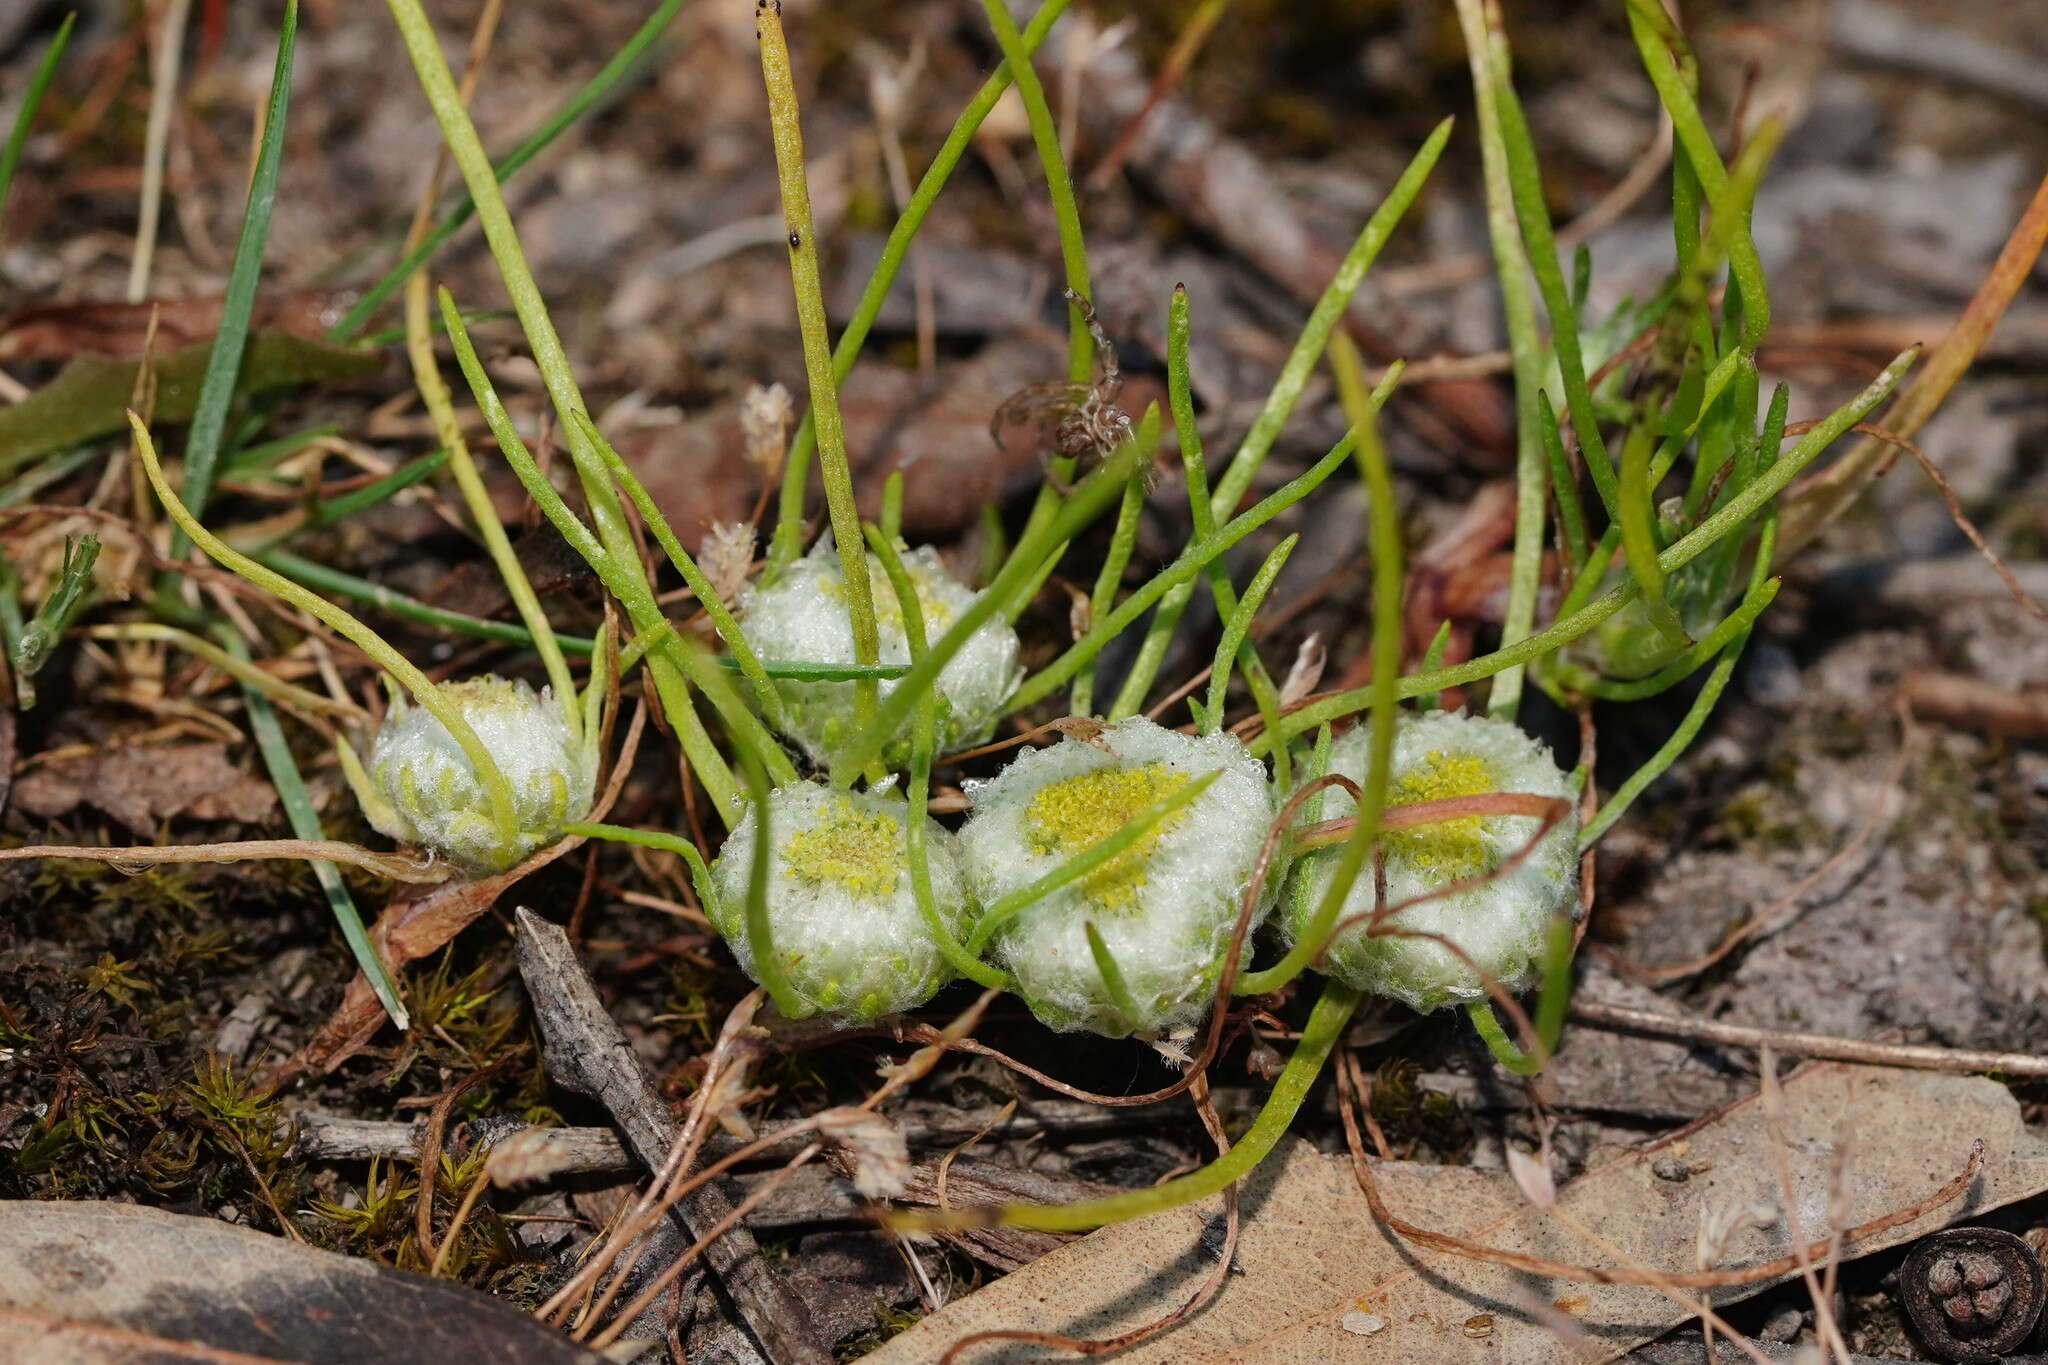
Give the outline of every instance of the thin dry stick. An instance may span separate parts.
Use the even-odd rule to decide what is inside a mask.
[[[591,1340],[600,1349],[610,1344],[711,1242],[767,1196],[785,1178],[823,1149],[815,1143],[805,1148],[776,1175],[751,1194],[671,1264],[651,1280],[641,1293],[615,1315],[611,1326]],[[973,1029],[998,992],[987,990],[938,1035],[938,1041],[921,1049],[900,1065],[890,1068],[881,1085],[855,1108],[873,1112],[889,1095],[927,1074],[948,1049],[961,1041]],[[813,1131],[820,1125],[821,1116],[813,1115],[739,1148],[670,1189],[663,1197],[662,1209],[742,1161],[798,1133]]]
[[[416,1241],[423,1259],[430,1264],[439,1264],[456,1235],[456,1228],[451,1227],[448,1240],[437,1251],[432,1229],[433,1196],[440,1162],[444,1149],[447,1122],[455,1104],[464,1093],[480,1081],[503,1069],[508,1061],[502,1060],[469,1073],[446,1091],[434,1104],[420,1146],[420,1176],[416,1200]]]
[[[1978,290],[1911,383],[1901,390],[1882,420],[1881,427],[1900,436],[1911,438],[1932,414],[1973,361],[2014,295],[2022,287],[2048,238],[2048,176],[2044,178]],[[1776,555],[1781,562],[1819,534],[1851,504],[1885,458],[1882,442],[1872,437],[1859,444],[1798,497],[1787,502]]]
[[[2048,622],[2048,611],[2025,590],[2005,562],[1989,545],[1962,507],[1949,482],[1939,469],[1913,441],[1872,424],[1858,422],[1852,429],[1910,454],[1935,486],[1951,518],[2000,578],[2016,601],[2040,621]],[[1785,432],[1788,437],[1812,429],[1816,422],[1808,421],[1790,425]],[[1889,468],[1889,459],[1877,469],[1873,477],[1881,477]]]
[[[942,1209],[949,1208],[948,1181],[951,1167],[956,1158],[979,1143],[988,1133],[1015,1113],[1018,1102],[1015,1098],[1007,1101],[985,1124],[966,1140],[950,1148],[937,1164],[935,1175],[935,1204]]]
[[[1900,747],[1881,791],[1869,814],[1843,846],[1773,903],[1732,930],[1707,954],[1686,962],[1663,966],[1642,966],[1610,953],[1603,953],[1616,968],[1628,976],[1648,982],[1662,982],[1698,974],[1720,961],[1741,945],[1775,932],[1795,917],[1800,902],[1817,885],[1836,870],[1847,864],[1882,826],[1890,810],[1892,794],[1899,790],[1910,758],[1909,740],[1912,728],[1910,713],[1902,703],[1899,709],[1903,731]]]
[[[1788,1275],[1798,1268],[1798,1258],[1790,1254],[1746,1267],[1688,1272],[1667,1272],[1649,1268],[1578,1266],[1494,1247],[1426,1229],[1393,1215],[1382,1199],[1361,1144],[1352,1143],[1350,1155],[1354,1173],[1376,1220],[1415,1245],[1458,1257],[1496,1264],[1542,1277],[1584,1283],[1639,1285],[1659,1289],[1702,1289],[1755,1283]],[[1935,1208],[1962,1195],[1981,1168],[1985,1158],[1985,1141],[1975,1140],[1962,1172],[1931,1194],[1913,1204],[1848,1229],[1842,1235],[1844,1242],[1860,1241],[1915,1220]],[[1808,1256],[1825,1255],[1831,1239],[1821,1239],[1805,1249]],[[1347,1125],[1347,1136],[1356,1129]]]
[[[1354,1054],[1346,1052],[1341,1058],[1337,1076],[1340,1116],[1343,1120],[1347,1143],[1354,1165],[1365,1159],[1357,1125],[1353,1117],[1354,1109],[1362,1110],[1370,1123],[1370,1112],[1365,1107],[1362,1069]],[[1700,1318],[1704,1330],[1721,1329],[1759,1365],[1769,1365],[1768,1361],[1720,1318],[1704,1300],[1695,1299],[1670,1286],[1660,1284],[1655,1286],[1691,1314]],[[1651,1274],[1657,1273],[1607,1241],[1553,1201],[1543,1209],[1578,1236],[1631,1269]]]
[[[168,0],[158,32],[151,78],[151,98],[147,120],[139,218],[126,295],[128,303],[141,303],[148,295],[152,262],[158,234],[169,128],[174,113],[185,32],[192,0]]]
[[[557,1322],[570,1305],[587,1293],[629,1247],[654,1226],[664,1214],[660,1196],[668,1184],[693,1161],[704,1134],[704,1124],[712,1098],[722,1091],[725,1074],[764,997],[758,989],[747,994],[730,1010],[707,1059],[705,1074],[670,1151],[632,1211],[617,1221],[607,1240],[576,1274],[534,1313],[539,1319]],[[614,1284],[622,1284],[637,1261],[631,1262],[613,1277]],[[611,1297],[609,1293],[589,1316],[594,1319]]]
[[[125,873],[164,863],[229,863],[247,860],[281,859],[346,863],[397,881],[424,884],[445,881],[452,872],[447,865],[376,852],[343,841],[279,839],[161,847],[62,846],[38,845],[0,849],[0,861],[46,858],[71,858],[106,862]]]
[[[1881,1042],[1756,1028],[1701,1019],[1682,1018],[1641,1009],[1581,1000],[1570,1005],[1570,1017],[1577,1022],[1623,1031],[1757,1049],[1768,1046],[1786,1053],[1807,1058],[1927,1070],[1991,1073],[2017,1077],[2048,1077],[2048,1056]]]
[[[433,1259],[429,1271],[431,1277],[438,1278],[443,1274],[447,1263],[463,1229],[482,1195],[493,1184],[486,1173],[479,1172],[465,1192],[452,1219],[447,1233]]]
[[[717,1221],[672,1264],[653,1280],[644,1291],[615,1315],[610,1325],[590,1339],[591,1346],[600,1351],[607,1349],[712,1242],[736,1225],[751,1211],[770,1196],[796,1171],[824,1150],[822,1144],[814,1142],[803,1148],[782,1168],[752,1191],[725,1216]]]
[[[954,1342],[940,1359],[939,1365],[950,1365],[965,1351],[975,1345],[992,1341],[1012,1341],[1048,1346],[1086,1356],[1115,1353],[1166,1333],[1211,1302],[1227,1280],[1234,1260],[1241,1225],[1237,1185],[1223,1190],[1225,1233],[1214,1270],[1187,1300],[1161,1317],[1112,1338],[1086,1339],[1027,1329],[991,1329],[969,1334]],[[1230,1151],[1230,1143],[1212,1104],[1205,1075],[1191,1089],[1191,1095],[1206,1131],[1217,1146],[1219,1159]]]
[[[1804,1241],[1804,1229],[1789,1159],[1784,1131],[1782,1095],[1776,1072],[1776,1058],[1768,1044],[1760,1050],[1759,1063],[1762,1106],[1770,1139],[1768,1143],[1782,1198],[1782,1215],[1798,1262],[1800,1275],[1814,1306],[1817,1335],[1843,1365],[1849,1365],[1849,1352],[1813,1267],[1813,1258]],[[1831,1227],[1829,1237],[1815,1246],[1827,1245],[1830,1258],[1838,1252],[1837,1232]]]

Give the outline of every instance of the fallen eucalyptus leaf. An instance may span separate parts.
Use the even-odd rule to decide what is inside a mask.
[[[1685,1311],[1655,1288],[1543,1279],[1499,1266],[1410,1248],[1377,1225],[1344,1157],[1330,1158],[1298,1142],[1244,1186],[1238,1266],[1212,1305],[1171,1332],[1118,1355],[1124,1365],[1334,1365],[1470,1360],[1516,1365],[1613,1358],[1685,1321]],[[1986,1141],[1986,1165],[1962,1197],[1845,1249],[1846,1259],[1868,1254],[2048,1188],[2048,1144],[2027,1131],[2010,1092],[1988,1079],[1830,1064],[1807,1067],[1783,1085],[1788,1154],[1805,1238],[1822,1237],[1834,1146],[1845,1135],[1854,1141],[1843,1194],[1850,1221],[1863,1222],[1922,1200],[1963,1171],[1973,1141]],[[1200,1235],[1221,1204],[1209,1202],[1094,1232],[930,1316],[865,1359],[873,1365],[928,1365],[967,1334],[1008,1327],[1100,1338],[1133,1329],[1179,1305],[1212,1267]],[[1701,1216],[1780,1200],[1762,1108],[1754,1096],[1581,1176],[1557,1192],[1559,1207],[1640,1264],[1671,1271],[1692,1271]],[[1390,1161],[1377,1167],[1380,1190],[1392,1213],[1435,1230],[1555,1261],[1606,1266],[1616,1263],[1522,1199],[1506,1175]],[[1722,1267],[1764,1262],[1791,1250],[1783,1222],[1731,1232]],[[1039,1360],[1042,1347],[990,1341],[960,1352],[959,1365]],[[1683,1183],[1658,1178],[1651,1165],[1671,1155],[1684,1157],[1696,1174]],[[1572,1319],[1589,1350],[1579,1357],[1540,1318]],[[1717,1305],[1748,1297],[1776,1280],[1709,1290]],[[1467,1333],[1480,1315],[1490,1319],[1483,1339]]]
[[[0,409],[0,478],[45,455],[125,430],[125,412],[132,402],[140,362],[82,355],[68,363],[55,377],[18,403]],[[236,391],[245,394],[351,380],[376,372],[385,363],[382,354],[338,347],[285,333],[259,333],[248,338]],[[152,416],[155,422],[182,422],[192,417],[212,345],[205,342],[158,356],[155,365],[157,389]]]
[[[460,1286],[301,1245],[209,1218],[109,1202],[0,1201],[0,1359],[55,1365],[139,1365],[163,1361],[303,1362],[308,1365],[442,1365],[451,1360],[491,1361],[496,1365],[601,1365],[606,1357],[584,1349],[507,1303]]]

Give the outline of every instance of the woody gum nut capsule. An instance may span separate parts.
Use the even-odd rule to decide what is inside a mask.
[[[819,1011],[857,1023],[913,1008],[929,998],[953,976],[918,910],[905,851],[905,801],[884,795],[832,791],[814,782],[776,788],[767,798],[770,856],[767,901],[774,950],[797,994]],[[711,869],[713,903],[706,910],[750,977],[761,980],[744,924],[759,821],[752,808],[725,843]],[[922,814],[933,902],[948,930],[958,935],[968,917],[966,890],[951,834]]]
[[[1386,905],[1391,906],[1468,879],[1491,877],[1468,889],[1411,905],[1386,921],[1394,927],[1442,936],[1458,946],[1471,962],[1431,938],[1368,934],[1362,921],[1338,934],[1323,957],[1323,969],[1348,985],[1398,1000],[1421,1012],[1485,995],[1480,969],[1510,992],[1533,985],[1548,923],[1557,912],[1577,910],[1576,793],[1543,746],[1509,722],[1488,717],[1435,713],[1401,718],[1396,733],[1388,798],[1389,806],[1492,793],[1517,793],[1565,799],[1569,811],[1517,866],[1500,870],[1542,827],[1538,817],[1513,815],[1470,816],[1387,831],[1380,838]],[[1297,865],[1287,913],[1289,937],[1302,934],[1331,883],[1339,849],[1319,849]],[[1363,784],[1370,742],[1368,726],[1358,726],[1332,744],[1329,769]],[[1338,921],[1374,910],[1374,875],[1369,863],[1350,890]],[[1348,794],[1333,787],[1326,794],[1323,818],[1350,816],[1355,808]]]
[[[1137,815],[1195,779],[1217,772],[1207,789],[1102,867],[1020,911],[992,940],[993,955],[1015,978],[1014,989],[1040,1020],[1055,1028],[1117,1035],[1160,1032],[1201,1019],[1206,1011],[1273,810],[1264,769],[1233,736],[1187,736],[1135,717],[1105,729],[1091,742],[1070,738],[1051,748],[1024,753],[992,780],[968,786],[976,809],[960,836],[969,876],[983,906],[1032,883],[1133,821]],[[1139,1017],[1127,1019],[1110,996],[1086,936],[1092,923],[1119,967]]]
[[[490,677],[441,684],[440,689],[481,740],[512,788],[517,829],[508,841],[493,822],[491,803],[469,759],[439,720],[420,706],[397,703],[374,738],[369,757],[368,774],[391,809],[370,819],[383,835],[430,850],[474,875],[504,871],[560,836],[563,824],[586,818],[592,803],[596,772],[596,750],[577,744],[562,708],[545,688],[538,693],[524,681]]]
[[[829,534],[769,586],[751,588],[742,598],[741,628],[749,644],[761,658],[835,664],[856,662],[844,597],[844,578]],[[1022,678],[1017,633],[999,616],[976,629],[938,675],[934,688],[940,702],[939,752],[970,746],[988,738],[1003,704]],[[790,737],[821,767],[853,736],[852,686],[845,682],[783,679],[776,684],[786,703]],[[902,553],[903,566],[915,589],[928,640],[936,640],[980,595],[951,576],[933,548],[919,547]],[[911,655],[899,601],[878,563],[868,556],[879,637],[879,662],[906,665]],[[885,761],[900,767],[907,759],[907,725],[884,751]],[[897,683],[884,679],[879,688],[885,697]]]

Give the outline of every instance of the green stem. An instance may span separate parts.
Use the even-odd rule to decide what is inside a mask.
[[[210,493],[228,411],[235,390],[261,272],[263,253],[275,199],[288,110],[297,19],[297,0],[287,0],[256,164],[250,180],[243,216],[221,306],[220,323],[210,352],[185,449],[183,495],[195,516],[204,512]],[[182,534],[173,534],[169,557],[181,558],[189,545]]]
[[[471,197],[493,257],[563,430],[603,552],[591,567],[613,576],[606,582],[625,607],[636,633],[651,633],[665,623],[641,568],[637,547],[607,470],[571,414],[587,411],[580,390],[524,254],[492,166],[466,110],[421,0],[387,0],[412,64]],[[663,710],[723,820],[735,820],[737,784],[694,710],[681,666],[680,641],[672,641],[646,662]],[[462,325],[447,290],[440,290],[443,317],[453,340]],[[472,357],[465,369],[473,384],[482,371]]]
[[[1179,1207],[1217,1193],[1253,1171],[1290,1127],[1360,1000],[1358,993],[1334,981],[1326,983],[1297,1044],[1254,1123],[1229,1152],[1194,1173],[1150,1187],[1065,1205],[1005,1204],[995,1212],[999,1225],[1055,1231],[1081,1231]]]
[[[304,717],[349,717],[361,715],[357,707],[281,680],[250,662],[245,649],[234,653],[181,628],[153,622],[121,622],[86,626],[77,633],[87,638],[169,644],[181,649],[231,677],[248,689]]]
[[[905,850],[917,906],[928,932],[953,971],[989,989],[1009,989],[1009,975],[980,961],[961,944],[940,917],[932,890],[926,841],[927,807],[937,719],[937,692],[924,689],[913,722],[911,771],[905,816]],[[871,526],[865,528],[867,542],[883,568],[904,618],[907,647],[915,662],[927,649],[926,627],[914,585],[889,534]]]
[[[595,822],[573,822],[563,825],[563,836],[608,841],[644,847],[673,853],[684,859],[700,902],[707,907],[712,903],[711,878],[703,856],[692,842],[665,831],[648,830]]]
[[[737,818],[738,783],[706,733],[686,690],[689,681],[704,689],[717,670],[702,663],[700,650],[689,648],[672,631],[634,557],[629,570],[568,508],[534,461],[500,401],[445,288],[440,294],[443,315],[458,363],[505,459],[534,501],[571,547],[593,567],[607,587],[624,605],[638,635],[664,635],[645,659],[665,712],[675,728],[685,755],[728,825]],[[722,710],[742,747],[782,781],[795,779],[787,756],[742,704]],[[571,439],[588,447],[588,437],[572,426]]]
[[[1091,919],[1084,923],[1084,932],[1105,993],[1123,1025],[1128,1029],[1142,1016],[1112,952]]]
[[[1190,302],[1185,286],[1176,283],[1169,307],[1167,359],[1169,404],[1175,426],[1195,539],[1213,530],[1214,517],[1204,455],[1192,398],[1189,359]],[[1147,628],[1146,635],[1106,716],[1113,724],[1139,711],[1157,675],[1194,586],[1190,583],[1176,588],[1162,598]]]
[[[250,686],[241,670],[228,670],[244,682],[250,727],[294,834],[300,840],[325,841],[326,835],[295,758],[265,690]],[[311,866],[355,962],[390,1019],[401,1030],[409,1029],[410,1021],[395,980],[374,945],[338,868],[331,862],[312,859]],[[227,657],[253,671],[241,637],[223,629]]]
[[[574,744],[582,743],[582,715],[565,656],[526,573],[500,520],[463,436],[449,390],[440,373],[430,327],[429,282],[423,270],[408,280],[404,301],[406,348],[417,388],[430,417],[463,501],[520,619],[531,636]]]
[[[1100,567],[1090,600],[1090,620],[1111,610],[1134,549],[1145,497],[1144,479],[1139,475],[1126,484],[1111,540]],[[1094,677],[1092,663],[1075,676],[1070,696],[1069,715],[1088,716],[1092,712]]]
[[[1396,720],[1396,687],[1401,663],[1403,576],[1399,515],[1394,496],[1391,469],[1376,429],[1376,409],[1365,392],[1362,365],[1348,339],[1339,338],[1331,353],[1339,393],[1351,423],[1361,478],[1367,495],[1373,553],[1373,619],[1371,705],[1368,757],[1353,825],[1322,898],[1281,960],[1262,970],[1242,974],[1234,990],[1249,996],[1275,990],[1297,977],[1321,954],[1376,841],[1389,790]],[[1318,815],[1323,803],[1320,795],[1314,798]]]
[[[149,432],[139,417],[130,411],[129,420],[146,475],[171,518],[195,544],[222,565],[329,626],[360,649],[408,690],[417,702],[440,722],[468,759],[486,795],[495,831],[506,844],[516,843],[518,823],[511,786],[483,742],[437,686],[389,644],[352,615],[287,578],[232,549],[199,523],[168,483]]]
[[[952,172],[972,144],[975,135],[1012,81],[1007,63],[989,76],[961,113],[892,228],[860,298],[846,324],[834,352],[834,378],[841,383],[848,376],[908,254],[910,246]],[[768,575],[773,576],[794,559],[801,547],[807,475],[815,437],[813,418],[807,414],[793,439],[779,495],[777,524],[769,556]],[[1070,0],[1047,0],[1024,31],[1022,44],[1027,52],[1036,49]]]
[[[874,611],[871,581],[856,507],[833,366],[803,152],[798,106],[779,4],[757,5],[756,21],[797,313],[820,465],[840,565],[855,661],[870,665],[879,659],[879,634]],[[865,725],[874,714],[878,689],[872,679],[855,683],[855,723]]]
[[[1625,782],[1582,830],[1578,842],[1581,850],[1591,847],[1625,812],[1642,791],[1684,753],[1705,724],[1732,675],[1749,635],[1745,630],[1726,646],[1684,719],[1657,753]]]
[[[873,759],[904,723],[923,690],[932,686],[941,670],[980,626],[1004,609],[1015,599],[1055,550],[1095,518],[1129,478],[1142,452],[1132,442],[1092,472],[1062,505],[1055,516],[1023,537],[990,586],[959,616],[880,704],[873,720],[833,762],[834,785],[844,785]]]
[[[1035,150],[1045,177],[1059,240],[1066,286],[1084,300],[1092,299],[1091,281],[1075,192],[1060,144],[1057,126],[1028,50],[1004,0],[983,0],[983,6],[1023,103]],[[1069,381],[1084,384],[1092,380],[1094,363],[1093,342],[1079,306],[1069,302]]]
[[[1682,567],[1743,525],[1786,486],[1809,463],[1892,392],[1919,354],[1916,346],[1901,353],[1863,391],[1816,426],[1757,479],[1656,557],[1667,574]],[[1550,627],[1515,644],[1455,666],[1401,678],[1398,693],[1405,698],[1475,682],[1514,664],[1526,663],[1588,633],[1637,596],[1637,586],[1630,581],[1554,622]],[[1256,755],[1275,743],[1351,713],[1372,702],[1370,689],[1356,689],[1327,697],[1288,714],[1279,735],[1263,735],[1248,748]]]
[[[1467,49],[1479,128],[1488,225],[1515,381],[1517,460],[1515,533],[1501,641],[1510,645],[1531,633],[1540,586],[1545,507],[1540,417],[1543,348],[1528,282],[1531,262],[1524,240],[1525,230],[1539,259],[1535,263],[1540,278],[1545,263],[1556,274],[1555,249],[1517,220],[1517,199],[1504,125],[1513,96],[1506,77],[1506,40],[1488,21],[1498,21],[1498,10],[1480,0],[1457,0],[1456,7]],[[1494,680],[1488,713],[1512,719],[1518,708],[1524,680],[1521,667],[1504,669]],[[1566,301],[1562,312],[1546,291],[1561,366],[1568,353],[1576,359],[1576,329]]]
[[[1191,581],[1197,573],[1239,541],[1306,496],[1350,457],[1352,442],[1348,436],[1312,468],[1209,535],[1191,543],[1173,563],[1124,599],[1106,618],[1096,621],[1085,635],[1050,664],[1024,682],[1006,705],[1011,712],[1023,709],[1058,687],[1175,585]]]
[[[355,600],[415,623],[438,627],[472,637],[525,646],[532,645],[532,637],[523,627],[473,616],[424,603],[375,582],[345,573],[279,547],[253,552],[252,559],[311,588]],[[595,643],[588,637],[557,635],[557,642],[567,651],[587,655]]]
[[[1213,659],[1207,699],[1205,732],[1213,732],[1221,728],[1232,668],[1240,646],[1248,635],[1257,612],[1299,540],[1299,533],[1288,536],[1268,555],[1247,587],[1237,609],[1226,623]]]
[[[1218,484],[1212,500],[1217,518],[1230,516],[1244,496],[1318,364],[1330,337],[1375,259],[1423,187],[1447,142],[1454,120],[1443,120],[1421,147],[1344,256],[1330,282],[1312,310],[1262,408]]]
[[[1002,896],[986,908],[966,946],[971,954],[979,955],[1004,925],[1044,897],[1089,875],[1131,848],[1158,826],[1197,799],[1222,772],[1220,768],[1185,783],[1171,793],[1138,812],[1125,825],[1060,863],[1057,867],[1027,885]]]
[[[612,90],[638,62],[688,0],[665,0],[640,26],[629,40],[587,81],[563,102],[542,124],[490,169],[495,183],[502,185],[549,145],[555,138]],[[467,196],[450,211],[382,277],[369,287],[327,334],[331,340],[346,341],[356,336],[377,308],[474,214],[476,202]]]
[[[1494,1012],[1490,1000],[1483,998],[1466,1003],[1465,1012],[1489,1050],[1503,1068],[1516,1075],[1533,1076],[1542,1071],[1543,1061],[1541,1055],[1522,1051],[1509,1038]]]
[[[787,729],[782,699],[731,612],[708,579],[677,538],[664,514],[621,456],[580,412],[576,419],[585,426],[587,436],[705,612],[740,672],[747,678],[763,714],[776,729]]]
[[[5,200],[37,111],[66,48],[76,19],[76,12],[67,14],[39,60],[23,93],[22,101],[4,147],[0,149],[0,208],[4,208]]]

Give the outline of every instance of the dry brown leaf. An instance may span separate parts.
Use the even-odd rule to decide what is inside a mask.
[[[1601,1355],[1609,1359],[1678,1325],[1684,1312],[1655,1288],[1538,1280],[1506,1268],[1397,1246],[1375,1223],[1345,1161],[1296,1143],[1246,1184],[1239,1266],[1211,1308],[1166,1336],[1118,1357],[1128,1365],[1343,1365],[1355,1362],[1486,1360],[1491,1365],[1547,1365],[1576,1358],[1539,1318],[1565,1313]],[[1976,1138],[1987,1142],[1986,1166],[1964,1198],[1847,1249],[1846,1256],[1864,1255],[2048,1188],[2048,1144],[2026,1131],[2013,1098],[2002,1086],[1981,1078],[1830,1064],[1806,1068],[1783,1086],[1792,1171],[1806,1238],[1822,1236],[1833,1146],[1840,1135],[1854,1134],[1846,1216],[1857,1223],[1912,1204],[1959,1174]],[[1024,1327],[1086,1337],[1110,1336],[1161,1315],[1211,1269],[1200,1237],[1221,1204],[1212,1202],[1099,1231],[932,1315],[866,1358],[875,1365],[929,1365],[964,1335],[983,1330]],[[1561,1208],[1645,1265],[1692,1271],[1701,1218],[1779,1201],[1761,1107],[1754,1097],[1581,1176],[1558,1192]],[[1613,1264],[1519,1196],[1507,1176],[1465,1168],[1386,1163],[1378,1167],[1381,1189],[1393,1214],[1494,1246],[1574,1263]],[[1726,1265],[1760,1262],[1789,1252],[1788,1231],[1775,1223],[1729,1234]],[[1044,1348],[992,1343],[960,1353],[961,1365],[1037,1360]],[[1651,1165],[1681,1148],[1692,1175],[1683,1182],[1657,1177]],[[1767,1287],[1762,1283],[1711,1291],[1715,1303],[1732,1302]],[[1466,1336],[1465,1323],[1482,1314],[1492,1319],[1484,1340]],[[1384,1324],[1361,1332],[1366,1316]]]
[[[0,319],[0,362],[67,359],[83,353],[135,361],[151,348],[158,355],[211,340],[218,328],[224,300],[212,297],[131,303],[91,301],[33,305]],[[342,314],[341,295],[321,290],[297,290],[260,295],[251,319],[252,330],[282,330],[309,340],[321,340]]]
[[[503,1362],[507,1365],[600,1365],[604,1358],[542,1326],[513,1305],[459,1285],[296,1244],[214,1219],[109,1202],[0,1202],[0,1359],[56,1365],[139,1365],[143,1362],[373,1362],[396,1365],[456,1360]]]
[[[228,761],[224,744],[200,742],[111,749],[54,760],[18,777],[11,797],[16,808],[44,820],[65,817],[84,805],[101,811],[143,839],[154,839],[161,821],[174,816],[262,824],[277,816],[275,789]]]

